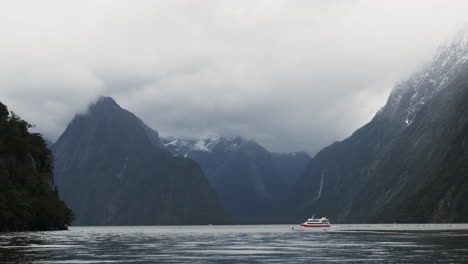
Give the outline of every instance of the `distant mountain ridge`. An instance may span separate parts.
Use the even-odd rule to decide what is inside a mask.
[[[310,157],[306,152],[288,153],[271,153],[254,141],[239,137],[228,138],[224,137],[208,137],[210,138],[194,139],[161,138],[162,145],[175,155],[187,157],[198,162],[208,178],[210,183],[218,193],[223,204],[231,213],[241,219],[254,218],[270,210],[285,200],[291,187],[303,171]]]
[[[86,113],[75,116],[53,147],[56,160],[57,183],[64,198],[76,213],[76,225],[139,225],[227,223],[231,219],[221,205],[216,193],[210,186],[202,171],[194,161],[180,157],[175,157],[159,145],[159,137],[157,132],[147,126],[133,114],[122,108],[110,97],[101,97],[96,103],[91,105]]]
[[[466,197],[468,189],[459,188],[468,184],[464,175],[468,175],[464,164],[468,164],[466,137],[468,91],[468,29],[458,33],[454,41],[441,47],[428,66],[394,88],[386,104],[369,123],[360,128],[348,138],[340,142],[336,142],[322,150],[311,160],[304,174],[297,183],[290,201],[296,205],[296,214],[305,216],[313,212],[330,217],[334,222],[364,222],[368,221],[405,222],[419,222],[468,221],[468,210],[462,198]]]

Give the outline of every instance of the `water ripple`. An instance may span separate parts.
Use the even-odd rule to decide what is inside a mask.
[[[358,263],[465,263],[468,259],[468,237],[463,235],[433,234],[386,234],[371,232],[342,232],[346,230],[369,229],[393,228],[393,225],[383,226],[366,225],[358,226],[339,226],[326,232],[322,230],[310,232],[304,230],[292,231],[289,225],[279,225],[275,226],[222,226],[158,227],[73,227],[70,231],[6,233],[0,235],[0,263],[241,263],[336,263],[341,262]],[[416,225],[422,229],[429,227],[426,225]]]

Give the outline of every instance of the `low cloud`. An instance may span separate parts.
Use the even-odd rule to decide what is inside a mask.
[[[135,113],[164,136],[197,137],[212,135],[239,135],[257,140],[273,151],[305,150],[312,154],[334,141],[341,140],[368,121],[384,103],[394,84],[404,79],[427,62],[440,44],[464,24],[468,3],[463,1],[315,1],[75,1],[72,5],[69,1],[11,2],[0,9],[0,34],[2,41],[0,68],[0,100],[25,119],[36,125],[36,129],[53,141],[60,135],[75,113],[82,111],[99,95],[112,96],[124,107]]]

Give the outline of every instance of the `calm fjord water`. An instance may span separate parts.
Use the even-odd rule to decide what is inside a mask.
[[[329,263],[337,262],[360,263],[468,263],[468,234],[411,234],[364,232],[348,232],[344,230],[367,229],[425,229],[468,228],[468,225],[337,225],[326,231],[320,230],[303,230],[296,225],[295,230],[291,230],[292,225],[246,226],[167,226],[145,227],[73,227],[68,231],[44,232],[25,232],[0,234],[0,263]]]

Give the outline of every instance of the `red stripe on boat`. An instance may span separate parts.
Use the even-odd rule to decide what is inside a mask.
[[[301,224],[301,226],[306,227],[331,227],[331,225],[311,225]]]

